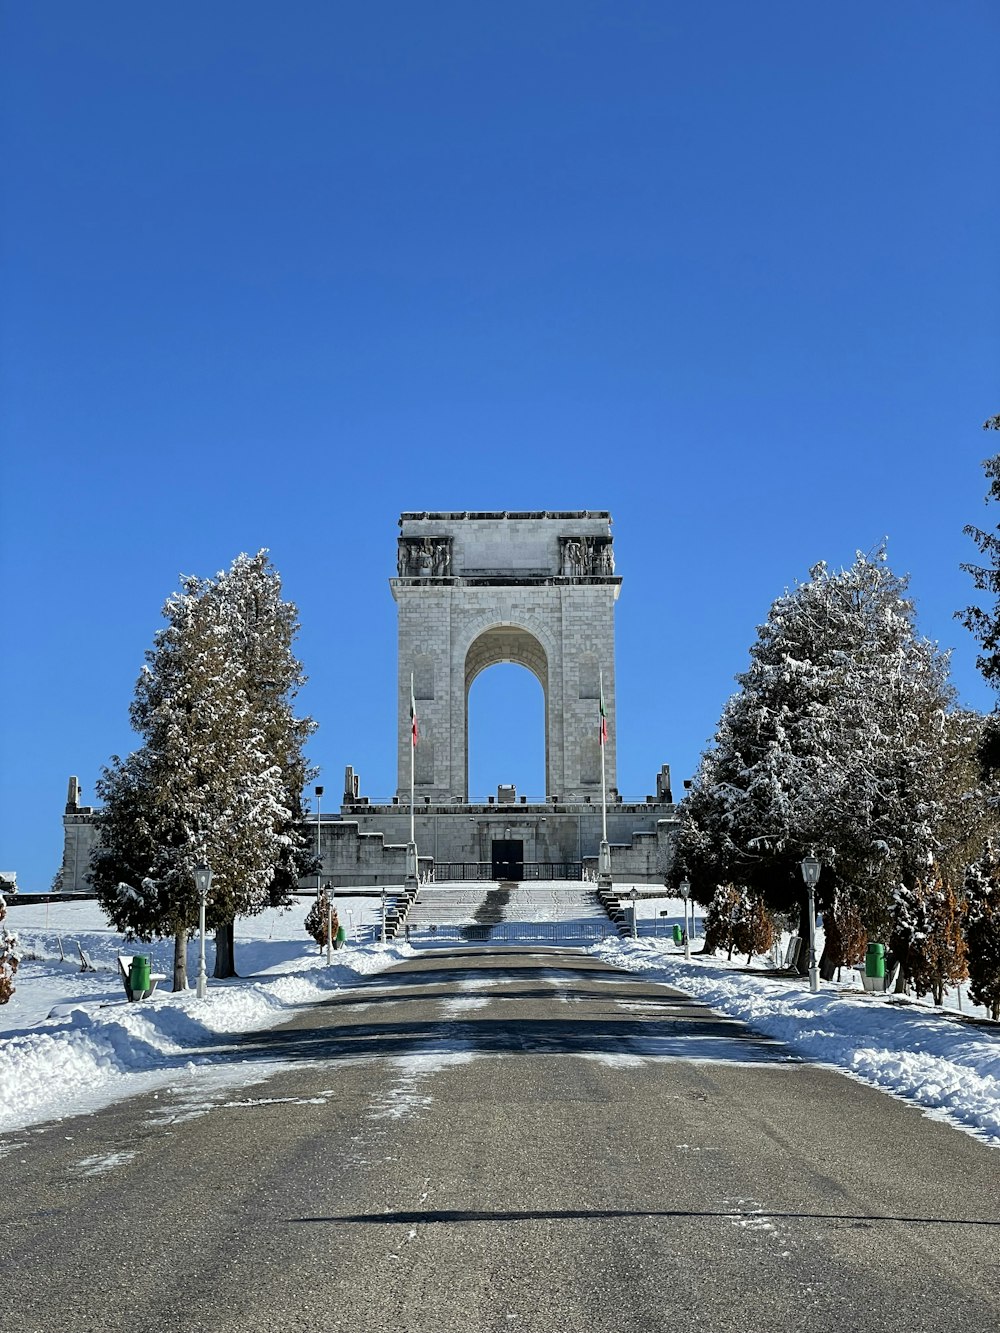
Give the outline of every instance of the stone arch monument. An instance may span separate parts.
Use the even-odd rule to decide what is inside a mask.
[[[540,682],[545,700],[545,799],[577,802],[600,794],[598,682],[602,677],[609,732],[605,758],[608,791],[616,787],[615,738],[614,611],[622,580],[615,575],[610,516],[606,511],[404,513],[401,517],[396,576],[390,583],[398,608],[398,799],[408,799],[410,779],[409,699],[412,674],[420,726],[415,779],[417,796],[435,805],[468,801],[468,703],[471,684],[480,672],[497,663],[514,663],[528,668]]]
[[[663,764],[645,801],[624,800],[617,790],[614,614],[622,580],[615,574],[610,515],[606,511],[406,512],[399,521],[396,576],[389,581],[398,609],[397,742],[397,795],[378,801],[362,794],[358,772],[346,766],[342,808],[308,824],[307,837],[318,838],[322,881],[337,888],[400,884],[424,873],[447,879],[483,878],[484,869],[504,878],[578,878],[583,871],[602,873],[600,857],[606,854],[614,882],[661,884],[676,824],[668,766]],[[544,694],[546,792],[519,795],[503,782],[493,795],[468,792],[468,707],[470,686],[481,672],[502,661],[522,665],[538,679]],[[62,876],[65,889],[85,889],[96,812],[80,804],[79,784],[73,778],[67,796]],[[602,678],[608,724],[606,842],[600,780],[599,705]],[[420,722],[420,741],[415,754],[415,801],[410,807],[410,677]],[[317,882],[311,872],[301,887],[312,892]]]

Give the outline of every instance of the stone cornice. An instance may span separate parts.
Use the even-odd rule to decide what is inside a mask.
[[[399,523],[400,527],[406,521],[428,521],[433,522],[450,521],[496,521],[508,520],[513,521],[536,520],[577,520],[586,519],[611,521],[611,514],[607,511],[408,511],[400,514]]]

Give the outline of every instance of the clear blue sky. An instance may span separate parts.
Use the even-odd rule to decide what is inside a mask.
[[[501,3],[126,3],[6,3],[0,35],[4,151],[0,554],[3,585],[1,867],[17,869],[23,887],[46,887],[59,863],[66,777],[79,774],[87,801],[107,756],[134,748],[126,714],[135,678],[179,572],[212,574],[240,551],[268,547],[302,616],[299,650],[311,679],[301,702],[321,724],[311,750],[331,794],[352,762],[373,797],[394,790],[395,538],[401,509],[609,508],[623,588],[617,622],[619,788],[642,797],[665,760],[679,781],[692,772],[771,600],[821,558],[839,565],[888,536],[892,566],[910,572],[923,632],[954,648],[954,674],[965,703],[993,706],[974,671],[975,646],[951,614],[970,599],[962,524],[985,519],[980,461],[1000,444],[979,427],[1000,405],[1000,102],[996,74],[1000,11],[994,0],[842,0],[842,4],[508,0]],[[541,790],[541,691],[524,671],[496,667],[473,689],[473,789],[510,779],[532,795]]]

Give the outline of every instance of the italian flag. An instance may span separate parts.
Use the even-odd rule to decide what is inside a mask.
[[[413,677],[411,674],[410,712],[411,726],[411,740],[412,746],[416,747],[418,740],[418,722],[414,692]]]
[[[605,745],[607,741],[607,720],[604,696],[603,691],[603,678],[601,675],[600,684],[600,742],[601,746]]]

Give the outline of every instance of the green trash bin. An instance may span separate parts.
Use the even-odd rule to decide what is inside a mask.
[[[885,979],[885,945],[878,942],[872,942],[867,945],[865,964],[865,973],[867,977]]]
[[[343,946],[346,941],[346,928],[342,925],[340,925],[337,930],[335,940],[335,947],[339,949]]]
[[[682,927],[678,924],[674,924],[672,928],[672,935],[674,943],[678,945],[682,944],[684,933]]]
[[[151,969],[149,956],[140,954],[133,955],[130,970],[130,987],[134,997],[140,997],[151,990]]]

